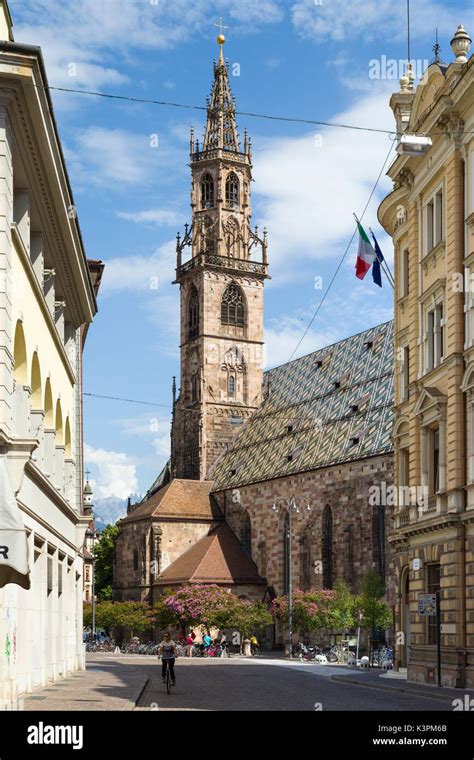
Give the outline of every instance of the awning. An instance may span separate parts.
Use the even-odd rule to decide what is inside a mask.
[[[18,504],[10,480],[5,456],[0,456],[0,588],[9,583],[17,584],[25,589],[29,589],[30,585],[27,536]]]

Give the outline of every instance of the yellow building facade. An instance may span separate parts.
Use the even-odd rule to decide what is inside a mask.
[[[94,262],[87,262],[49,93],[41,49],[14,42],[7,2],[0,0],[0,103],[0,528],[3,553],[0,569],[0,707],[12,705],[20,696],[85,666],[82,638],[83,553],[84,534],[91,517],[83,515],[82,492],[82,352],[87,327],[96,313]],[[10,529],[13,518],[25,544],[14,543],[24,557],[22,573],[16,571]]]
[[[395,264],[395,422],[394,427],[395,475],[399,498],[390,540],[396,583],[396,659],[399,667],[406,667],[409,681],[437,682],[436,617],[419,615],[419,594],[440,592],[441,628],[441,681],[447,686],[474,687],[474,276],[474,57],[468,58],[471,40],[461,25],[450,42],[455,58],[447,65],[437,60],[431,64],[415,89],[409,66],[390,102],[399,136],[398,156],[388,171],[395,187],[379,208],[379,220],[393,239]]]

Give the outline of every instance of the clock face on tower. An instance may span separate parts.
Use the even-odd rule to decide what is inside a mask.
[[[199,361],[197,353],[193,353],[191,357],[189,367],[190,365],[190,370],[192,375],[196,374],[199,368]]]

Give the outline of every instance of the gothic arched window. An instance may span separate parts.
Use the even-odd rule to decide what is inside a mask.
[[[201,208],[204,209],[212,208],[214,205],[214,182],[212,176],[207,172],[203,177],[201,183]]]
[[[323,587],[329,589],[333,588],[333,527],[332,510],[330,506],[326,506],[323,513],[322,522],[322,552],[323,574]]]
[[[249,556],[251,556],[251,520],[249,514],[245,512],[242,523],[242,527],[241,540],[242,546]]]
[[[235,173],[231,172],[227,177],[226,182],[225,194],[226,202],[227,207],[235,208],[239,206],[239,181]]]
[[[188,338],[193,338],[197,336],[199,332],[199,299],[198,292],[195,286],[193,286],[190,295],[188,303]]]
[[[289,590],[290,568],[290,530],[289,515],[286,511],[283,527],[283,594],[287,594]]]
[[[231,284],[226,289],[223,296],[221,304],[221,323],[224,325],[229,325],[244,326],[244,299],[241,291],[235,284]]]
[[[228,396],[229,398],[233,398],[235,397],[236,385],[235,377],[231,374],[228,379]]]
[[[138,570],[139,562],[139,556],[138,551],[136,548],[133,553],[133,567],[134,571],[137,571]]]

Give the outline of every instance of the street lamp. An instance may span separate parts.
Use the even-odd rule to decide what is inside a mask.
[[[292,575],[292,516],[294,511],[297,514],[301,514],[302,509],[299,504],[306,503],[305,512],[311,512],[311,507],[305,496],[299,497],[292,496],[288,499],[281,497],[275,501],[272,507],[272,511],[278,513],[281,507],[288,513],[288,534],[284,537],[288,542],[288,629],[289,635],[288,639],[289,649],[289,659],[292,659],[292,642],[293,638],[292,623],[292,604],[293,600]]]

